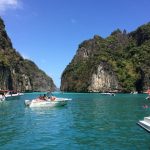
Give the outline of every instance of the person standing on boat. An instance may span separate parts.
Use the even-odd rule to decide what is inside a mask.
[[[47,97],[46,94],[44,94],[43,99],[46,100],[49,98]]]

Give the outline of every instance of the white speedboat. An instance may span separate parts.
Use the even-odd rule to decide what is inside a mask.
[[[115,96],[115,93],[101,93],[102,95]]]
[[[62,106],[66,105],[69,100],[72,100],[70,99],[64,98],[60,98],[52,97],[54,98],[49,98],[45,100],[39,99],[39,98],[31,100],[25,100],[25,105],[31,107],[55,107]]]
[[[5,97],[14,97],[24,95],[23,93],[17,93],[7,92],[5,95]]]
[[[140,120],[138,123],[138,125],[139,125],[143,128],[150,132],[150,116],[148,117],[144,117],[144,120]]]
[[[133,92],[130,93],[132,94],[138,94],[138,92],[137,91],[133,91]]]

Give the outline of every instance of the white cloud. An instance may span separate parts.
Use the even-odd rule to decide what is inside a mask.
[[[18,8],[19,6],[19,0],[0,0],[0,12],[5,12],[7,9],[12,8]]]

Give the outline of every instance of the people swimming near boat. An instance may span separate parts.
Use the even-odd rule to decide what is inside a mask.
[[[143,105],[143,108],[148,108],[148,105],[144,104],[146,105]]]

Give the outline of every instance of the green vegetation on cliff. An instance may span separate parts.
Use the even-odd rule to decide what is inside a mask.
[[[105,68],[106,65],[109,66],[116,76],[119,84],[118,89],[111,87],[111,91],[116,90],[122,92],[128,92],[136,90],[140,92],[144,91],[146,89],[150,86],[150,22],[140,27],[135,31],[130,33],[126,33],[126,30],[122,31],[118,29],[115,31],[108,37],[104,39],[96,35],[93,39],[87,40],[80,44],[76,54],[73,59],[71,63],[67,66],[62,75],[61,82],[61,90],[64,91],[85,92],[89,92],[89,87],[92,81],[91,80],[93,74],[96,73],[98,66],[103,62]],[[97,91],[102,93],[102,90]],[[106,90],[107,92],[107,87]]]
[[[5,26],[3,21],[0,17],[0,89],[5,89],[21,91],[54,91],[56,87],[53,82],[52,78],[48,77],[44,72],[37,67],[35,63],[29,60],[23,58],[13,47],[11,41],[8,36],[6,31],[5,30]]]

